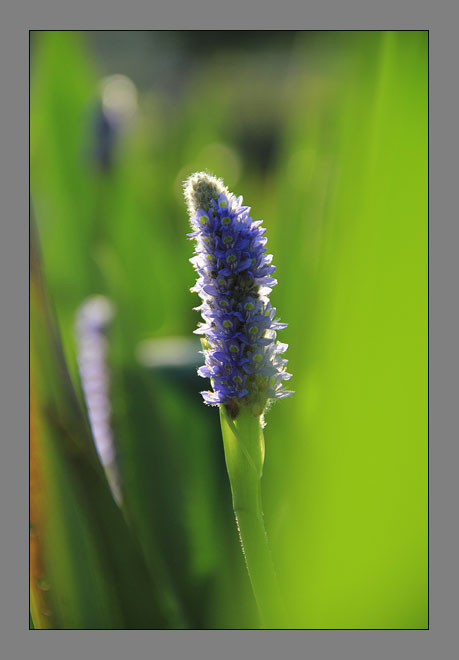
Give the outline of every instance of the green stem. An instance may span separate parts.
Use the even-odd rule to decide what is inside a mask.
[[[220,408],[220,416],[226,463],[231,486],[234,511],[247,568],[264,628],[287,628],[287,618],[270,553],[263,518],[261,495],[261,480],[264,458],[264,441],[260,415],[255,417],[249,409],[241,409],[236,419],[231,419],[223,404]]]

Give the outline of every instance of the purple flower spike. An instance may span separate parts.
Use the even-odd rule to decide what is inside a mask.
[[[204,335],[203,343],[205,364],[198,372],[202,377],[210,378],[213,391],[201,392],[205,402],[210,405],[225,404],[234,419],[242,406],[250,405],[255,414],[262,414],[270,400],[289,396],[294,392],[283,389],[283,382],[292,376],[285,371],[286,360],[280,356],[288,346],[275,340],[277,331],[287,326],[274,318],[276,310],[271,306],[268,296],[278,281],[271,276],[276,268],[272,264],[272,255],[266,254],[265,230],[259,221],[253,222],[249,214],[250,208],[242,205],[242,197],[237,198],[227,190],[222,181],[204,172],[192,174],[185,184],[185,195],[193,231],[188,236],[196,241],[195,256],[190,260],[198,274],[196,285],[190,290],[198,293],[202,301],[200,308],[203,321],[195,332]]]
[[[75,326],[78,352],[77,357],[82,388],[87,408],[90,425],[96,449],[107,476],[111,489],[116,501],[120,504],[121,498],[121,492],[114,439],[110,420],[109,375],[107,361],[107,339],[104,333],[114,317],[114,310],[109,300],[103,296],[94,296],[85,300],[77,311]]]

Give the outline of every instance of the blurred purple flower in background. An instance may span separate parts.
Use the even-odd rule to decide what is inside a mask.
[[[109,374],[107,366],[107,340],[105,332],[114,315],[113,307],[109,300],[103,296],[94,296],[85,300],[77,311],[75,326],[78,350],[77,358],[82,387],[93,437],[98,455],[106,473],[113,495],[118,503],[121,501],[121,493],[114,440],[110,421]]]

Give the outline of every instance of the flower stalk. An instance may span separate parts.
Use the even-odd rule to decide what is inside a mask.
[[[248,410],[242,411],[234,421],[224,406],[220,406],[220,417],[226,463],[231,487],[233,509],[246,565],[263,626],[267,628],[287,628],[287,617],[272,560],[264,524],[261,494],[261,480],[265,450],[262,424],[260,416],[255,416]]]

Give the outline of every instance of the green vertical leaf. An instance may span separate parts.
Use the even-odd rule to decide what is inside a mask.
[[[58,628],[159,628],[168,626],[160,607],[156,586],[148,571],[141,552],[112,496],[93,444],[87,422],[81,410],[67,371],[60,341],[43,286],[35,241],[32,235],[31,276],[31,386],[37,403],[35,424],[43,466],[42,483],[45,492],[40,535],[52,612]],[[31,491],[31,501],[38,493]]]

